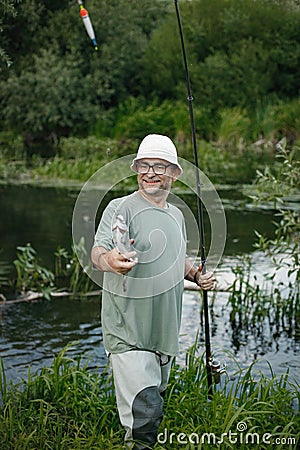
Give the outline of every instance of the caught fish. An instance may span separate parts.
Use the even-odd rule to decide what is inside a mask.
[[[123,216],[119,214],[118,213],[112,227],[113,237],[113,241],[114,243],[117,247],[120,253],[121,253],[126,256],[126,255],[134,250],[131,244],[129,236],[128,228]]]
[[[128,227],[123,216],[119,213],[116,217],[112,227],[113,241],[120,253],[127,257],[128,253],[132,252],[134,250],[130,241]],[[123,287],[124,293],[126,290],[126,279],[123,274]],[[137,260],[136,258],[128,257],[128,261],[133,261]]]

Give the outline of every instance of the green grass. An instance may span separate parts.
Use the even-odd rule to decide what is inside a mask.
[[[287,374],[277,378],[270,369],[270,377],[256,371],[254,365],[244,371],[233,360],[230,376],[235,375],[235,382],[224,375],[221,384],[214,385],[214,394],[211,400],[207,400],[207,390],[203,358],[196,356],[195,345],[187,355],[186,368],[175,365],[172,370],[167,395],[165,399],[165,416],[160,429],[160,441],[155,448],[162,450],[183,448],[187,449],[230,448],[249,449],[249,444],[245,443],[246,432],[238,432],[236,428],[246,424],[248,436],[259,437],[259,444],[252,444],[250,448],[267,449],[271,445],[262,442],[262,436],[269,432],[268,439],[279,439],[289,445],[272,445],[275,449],[284,448],[296,449],[299,442],[299,415],[297,410],[300,398],[299,387],[290,381]],[[96,373],[80,363],[80,359],[74,360],[67,356],[68,348],[65,348],[54,360],[51,366],[34,375],[28,372],[28,378],[17,385],[7,385],[3,368],[0,385],[3,403],[0,409],[0,432],[1,450],[49,449],[54,450],[75,449],[98,450],[122,449],[123,431],[119,423],[115,402],[112,379],[109,369],[102,373]],[[214,447],[206,441],[209,437],[204,433],[212,433],[217,441]],[[229,433],[237,433],[240,444],[230,442],[236,437]],[[218,445],[223,433],[224,442]],[[200,444],[191,444],[198,440]],[[185,444],[179,442],[187,440]]]
[[[67,357],[67,348],[55,358],[51,367],[42,369],[40,373],[33,377],[29,370],[27,379],[17,386],[6,386],[4,373],[1,384],[3,403],[1,411],[0,428],[1,449],[23,450],[28,448],[49,449],[87,449],[116,448],[121,436],[110,377],[107,373],[97,374],[89,372],[86,367],[80,365],[80,360],[74,360]],[[110,447],[105,445],[109,442]]]

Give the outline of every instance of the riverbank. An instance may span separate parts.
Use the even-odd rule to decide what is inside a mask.
[[[230,376],[222,375],[221,383],[214,385],[212,399],[208,400],[205,370],[202,356],[198,354],[194,345],[187,354],[185,367],[173,366],[164,405],[165,416],[161,425],[156,450],[201,448],[208,449],[213,445],[220,449],[225,445],[232,449],[238,441],[240,449],[249,449],[249,442],[254,449],[268,449],[271,444],[277,448],[296,449],[299,443],[299,390],[294,384],[289,382],[287,375],[276,378],[270,369],[270,375],[263,375],[256,370],[255,365],[246,370],[241,370],[236,362],[232,360],[232,370]],[[122,450],[123,433],[117,414],[111,373],[108,367],[101,373],[94,370],[88,370],[79,357],[73,360],[68,354],[69,349],[65,348],[53,361],[50,367],[42,369],[38,374],[32,375],[29,370],[27,379],[15,386],[6,384],[4,369],[0,377],[0,390],[2,398],[2,404],[0,408],[0,437],[2,450],[20,450],[26,448],[53,449]]]

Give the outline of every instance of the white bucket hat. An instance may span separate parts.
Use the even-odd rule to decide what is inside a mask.
[[[130,167],[134,172],[135,162],[141,159],[148,158],[153,158],[162,159],[168,162],[177,166],[180,171],[180,175],[183,172],[182,168],[178,162],[177,153],[176,147],[170,138],[166,136],[157,134],[150,134],[145,137],[142,141],[138,149],[138,152]]]

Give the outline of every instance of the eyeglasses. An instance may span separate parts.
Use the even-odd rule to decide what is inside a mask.
[[[170,166],[174,165],[172,164],[167,164],[167,165],[160,163],[156,163],[152,165],[146,162],[141,162],[137,161],[136,164],[136,169],[137,173],[142,174],[147,174],[151,168],[156,175],[163,175],[166,173],[166,169]]]

